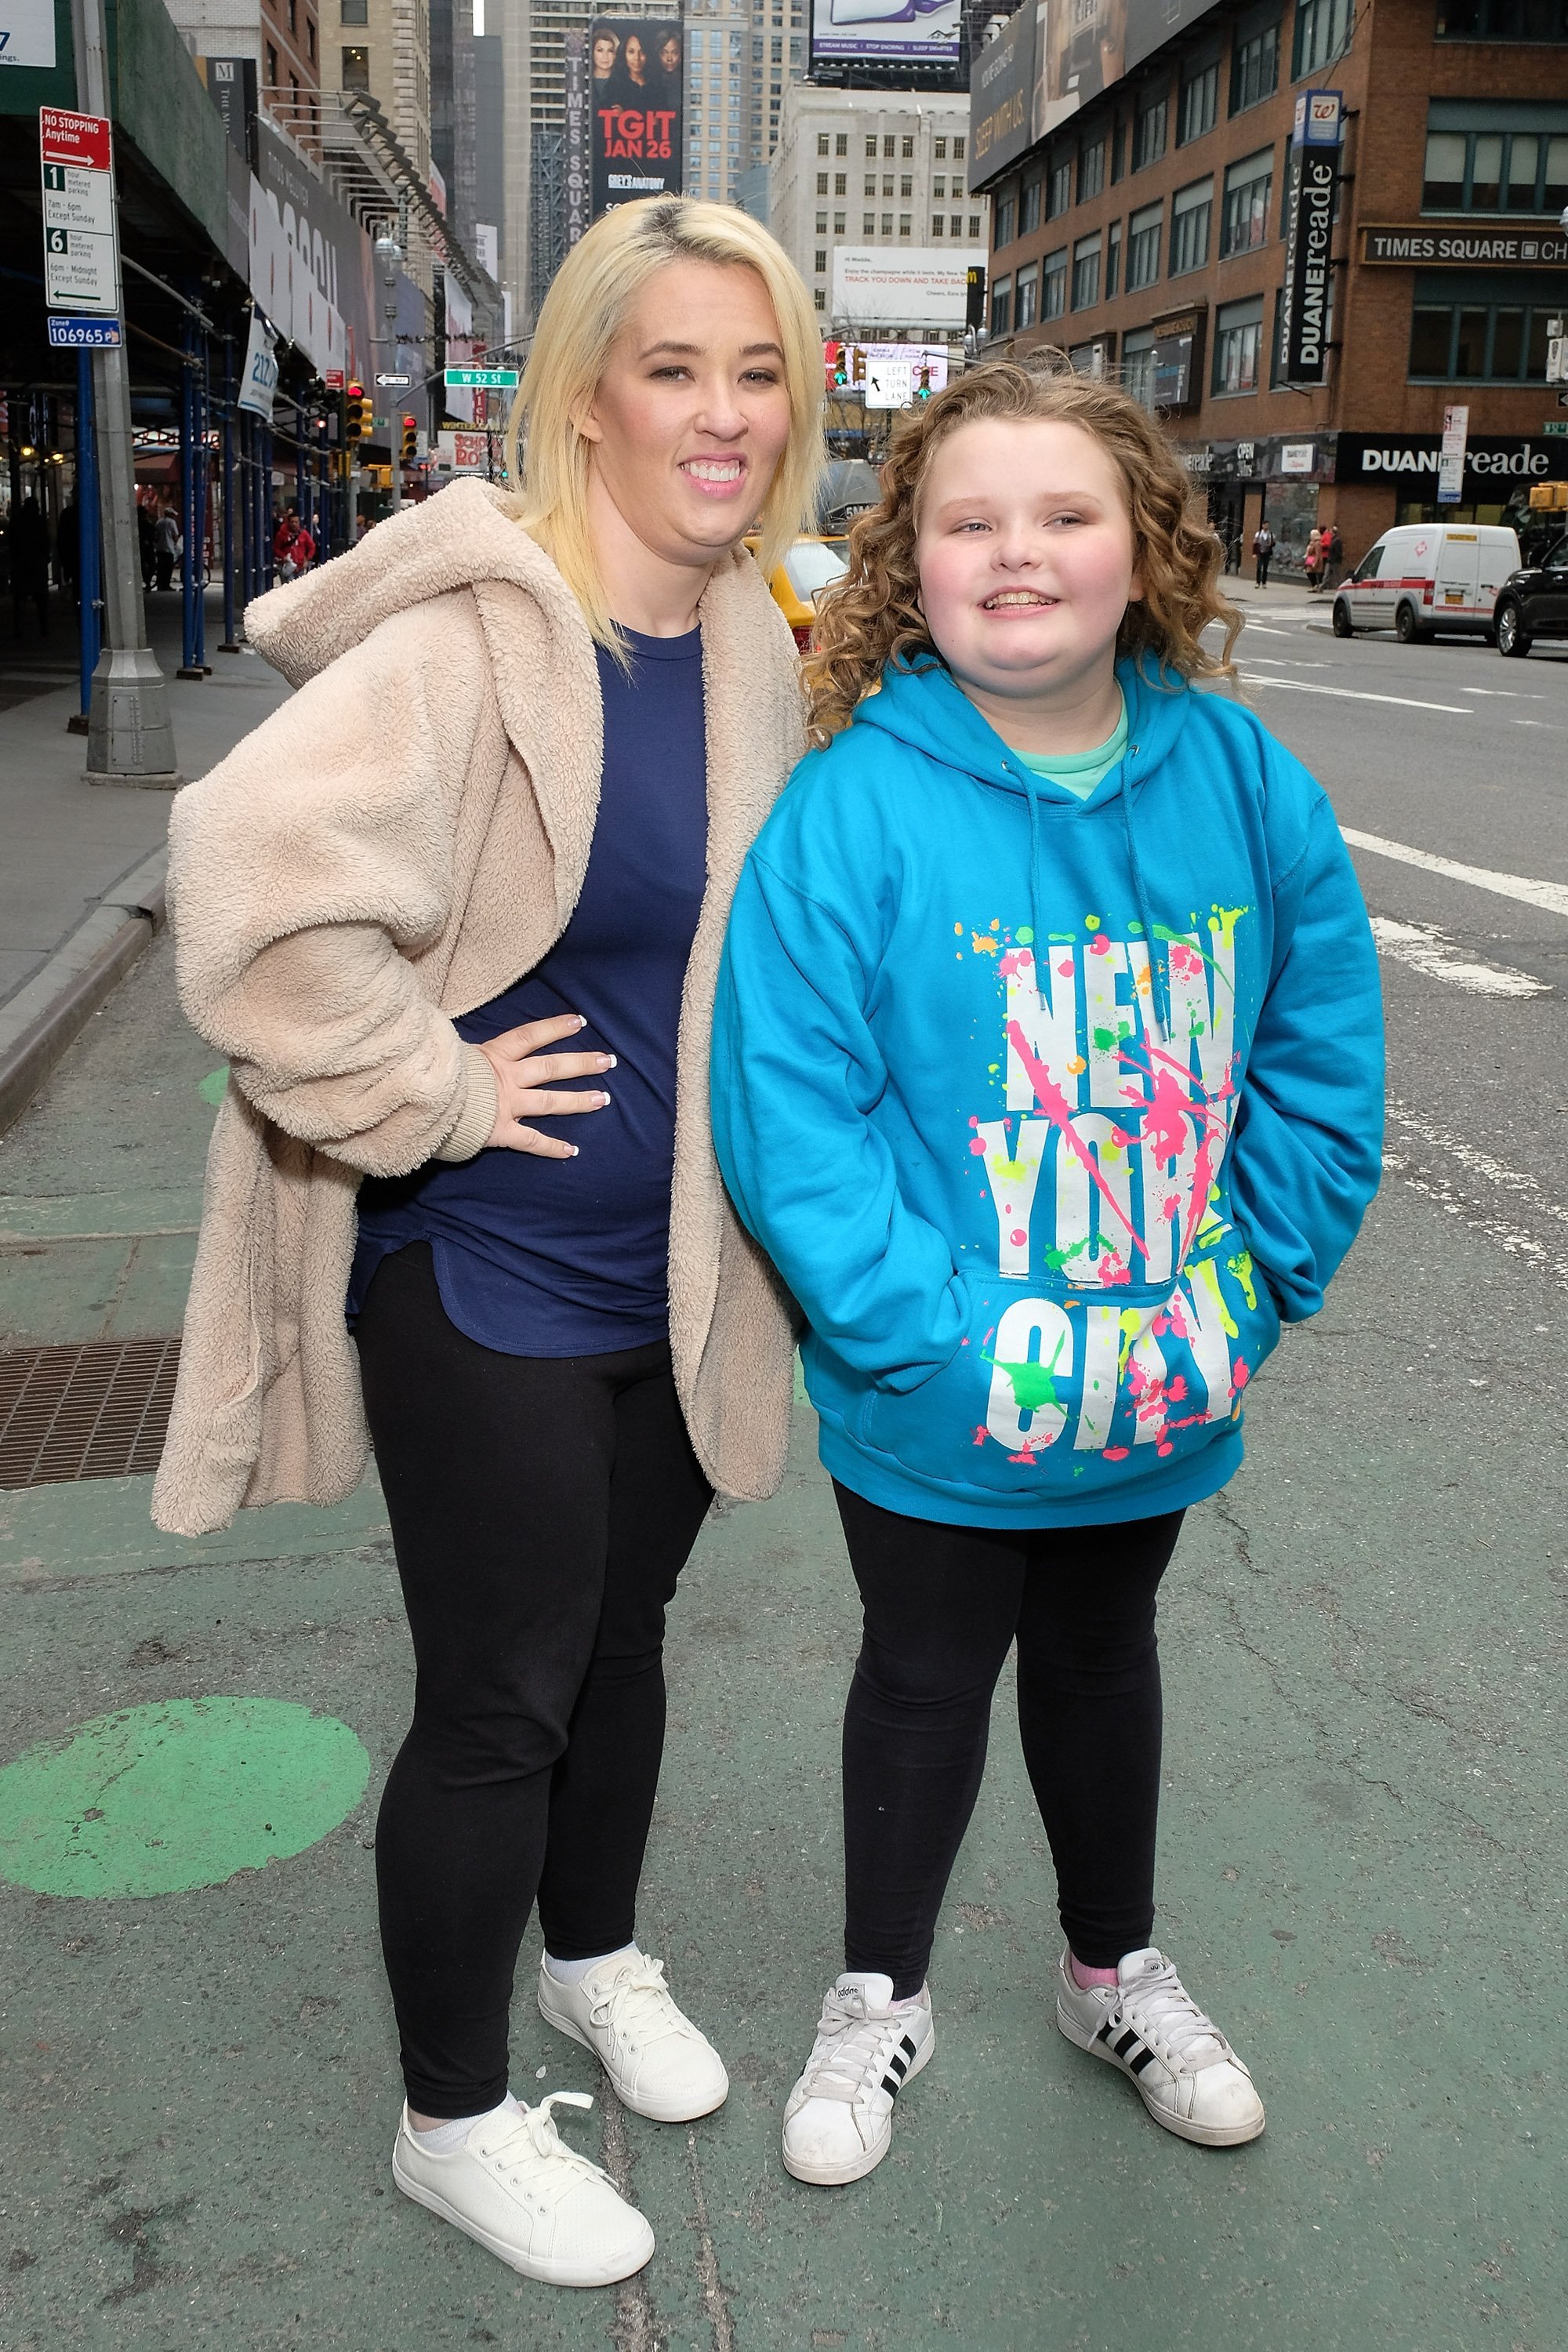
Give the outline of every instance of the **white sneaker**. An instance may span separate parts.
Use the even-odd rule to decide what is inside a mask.
[[[518,2112],[503,2111],[478,2121],[464,2144],[441,2154],[421,2147],[405,2108],[393,2156],[394,2179],[405,2195],[447,2220],[525,2276],[553,2284],[592,2287],[620,2281],[644,2267],[656,2247],[647,2219],[622,2199],[602,2169],[559,2140],[551,2109],[561,2104],[588,2109],[594,2103],[587,2095],[562,2091]]]
[[[787,2101],[783,2137],[783,2161],[794,2179],[817,2185],[841,2185],[860,2179],[876,2168],[890,2147],[893,2105],[901,2088],[926,2065],[934,2052],[934,2026],[928,1988],[914,2000],[892,2004],[892,1979],[884,1974],[843,1975],[826,1993],[811,2057]]]
[[[1079,1989],[1072,1976],[1066,1948],[1058,1964],[1057,2014],[1059,2030],[1074,2044],[1118,2065],[1131,2079],[1151,2116],[1164,2127],[1189,2141],[1210,2147],[1230,2147],[1254,2140],[1265,2128],[1265,2110],[1247,2069],[1215,2025],[1187,1995],[1170,1959],[1152,1947],[1128,1955],[1119,1964],[1117,1986]]]
[[[714,2111],[725,2102],[730,2084],[720,2054],[678,2008],[664,1980],[663,1962],[634,1949],[609,1958],[576,1984],[562,1983],[542,1963],[537,2000],[545,2021],[597,2055],[622,2103],[644,2117],[668,2123],[688,2122]]]

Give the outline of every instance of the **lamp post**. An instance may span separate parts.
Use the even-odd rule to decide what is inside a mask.
[[[387,233],[374,240],[374,253],[383,291],[381,309],[384,333],[372,340],[376,348],[390,350],[395,360],[397,305],[396,292],[397,272],[405,256],[396,237]],[[402,475],[400,416],[390,421],[389,437],[391,507],[395,512],[400,509]],[[378,383],[375,388],[378,406],[382,388]],[[375,374],[395,372],[376,370]]]

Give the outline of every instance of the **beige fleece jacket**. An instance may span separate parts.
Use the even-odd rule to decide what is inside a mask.
[[[581,892],[595,822],[604,727],[595,649],[574,595],[494,489],[464,482],[379,527],[353,551],[248,607],[248,637],[300,691],[173,806],[168,898],[182,1003],[195,1027],[230,1061],[230,1084],[213,1134],[176,1395],[152,1508],[160,1528],[194,1536],[226,1525],[238,1507],[284,1498],[335,1503],[358,1484],[369,1452],[354,1352],[343,1317],[360,1180],[479,1150],[494,1122],[495,1082],[483,1055],[460,1042],[452,1021],[511,985],[562,934]],[[720,1492],[761,1499],[781,1476],[792,1382],[792,1327],[778,1280],[728,1205],[710,1145],[707,1104],[711,1008],[727,914],[743,856],[804,744],[791,632],[748,554],[721,562],[701,601],[709,793],[708,884],[686,980],[679,1032],[669,1280],[674,1375],[696,1454]]]

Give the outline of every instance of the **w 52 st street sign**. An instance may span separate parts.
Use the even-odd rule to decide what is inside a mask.
[[[495,368],[448,366],[444,370],[444,382],[447,387],[471,389],[515,390],[520,381],[519,370],[509,368]]]

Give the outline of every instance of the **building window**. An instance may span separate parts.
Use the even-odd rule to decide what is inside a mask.
[[[940,215],[932,215],[931,226],[931,236],[933,240],[942,237],[944,230],[944,217]]]
[[[1009,195],[999,201],[995,208],[994,218],[995,223],[994,244],[998,250],[1014,241],[1016,211],[1015,198]]]
[[[1262,101],[1276,91],[1279,78],[1279,17],[1276,9],[1271,21],[1258,26],[1246,17],[1237,26],[1232,60],[1229,109],[1232,115]]]
[[[1100,194],[1105,184],[1106,145],[1103,138],[1081,150],[1079,167],[1079,201],[1082,203]]]
[[[829,152],[829,135],[824,131],[817,134],[816,151],[819,156],[826,156]]]
[[[815,290],[815,307],[819,311],[826,311],[827,306],[826,301],[826,289],[818,286]]]
[[[1144,90],[1137,99],[1134,116],[1132,166],[1134,171],[1146,167],[1160,159],[1165,153],[1167,128],[1167,93],[1164,87]]]
[[[310,60],[314,63],[317,54],[317,43],[316,26],[314,21],[308,19],[306,27],[307,35],[307,50]]]
[[[1216,119],[1219,68],[1217,58],[1204,65],[1192,68],[1182,83],[1180,98],[1178,143],[1187,143],[1201,137],[1213,129]]]
[[[1540,44],[1568,41],[1568,12],[1559,0],[1438,0],[1436,31],[1438,39],[1511,41]]]
[[[1042,194],[1042,180],[1037,175],[1026,181],[1022,191],[1018,234],[1027,235],[1039,226],[1041,216]]]
[[[1339,58],[1349,47],[1354,19],[1354,0],[1297,0],[1292,78],[1298,79],[1320,69]]]
[[[901,141],[901,155],[903,159],[910,160],[913,158],[915,151],[915,143],[914,139],[911,135],[903,137]]]
[[[834,152],[837,158],[846,158],[847,154],[847,133],[836,133]]]
[[[1110,225],[1107,234],[1105,273],[1105,299],[1109,300],[1115,298],[1119,289],[1120,268],[1122,236],[1121,225],[1120,221]]]
[[[341,10],[341,22],[345,25],[356,26],[368,24],[368,0],[342,0]]]
[[[829,175],[825,173],[818,173],[816,176],[816,191],[818,195],[825,196],[828,194],[829,183]]]
[[[900,194],[901,199],[908,200],[912,194],[912,175],[900,175]]]
[[[818,212],[816,216],[816,234],[822,236],[827,233],[827,215],[826,212]]]
[[[847,175],[844,173],[834,173],[833,191],[836,197],[847,196]]]
[[[1154,283],[1159,278],[1163,206],[1156,203],[1132,215],[1128,225],[1127,290],[1131,293]]]
[[[297,36],[298,29],[297,16],[298,0],[287,0],[287,11],[289,28],[291,35]]]
[[[875,160],[879,152],[878,140],[874,137],[868,137],[865,143],[866,157],[869,160]]]
[[[368,89],[368,50],[343,51],[343,87],[348,88],[361,88]],[[278,53],[274,45],[268,42],[265,46],[266,87],[278,88],[279,79]],[[351,57],[359,60],[358,71],[365,78],[361,80],[351,80],[349,64]]]
[[[1417,299],[1413,310],[1408,373],[1412,381],[1446,382],[1545,383],[1548,315],[1560,315],[1561,306],[1537,302],[1429,302]]]
[[[1537,127],[1530,131],[1429,128],[1426,137],[1422,209],[1428,212],[1559,214],[1568,200],[1568,107],[1521,110]],[[1490,113],[1494,122],[1506,122],[1505,109],[1476,108],[1460,102],[1454,111]],[[1438,101],[1429,109],[1429,123],[1451,110]],[[1560,118],[1563,131],[1555,136],[1543,125]]]
[[[363,47],[344,47],[342,52],[342,85],[344,89],[368,92],[370,89],[369,60],[368,48]],[[276,76],[276,52],[268,45],[268,60],[269,76]]]
[[[882,195],[889,200],[893,194],[893,178],[891,174],[887,174],[882,178],[881,190]]]
[[[994,283],[992,289],[991,305],[991,332],[994,337],[1005,336],[1011,330],[1012,295],[1012,281],[1009,277]]]
[[[970,215],[968,222],[968,236],[971,241],[976,241],[982,236],[982,221],[980,215]]]
[[[945,137],[938,136],[933,139],[933,156],[936,161],[945,161],[947,154],[947,141]]]
[[[1037,265],[1031,265],[1016,273],[1016,286],[1015,331],[1022,331],[1034,324],[1038,315],[1038,269]]]
[[[951,235],[957,239],[962,234],[962,215],[950,215]]]
[[[893,159],[895,152],[895,139],[889,136],[883,139],[883,159],[889,161]]]
[[[885,213],[880,215],[881,221],[880,234],[885,237],[891,237],[893,231],[893,217],[891,214]]]
[[[836,212],[833,215],[833,233],[836,237],[843,236],[846,232],[846,215],[841,212]]]
[[[952,151],[953,160],[957,162],[964,161],[966,153],[966,138],[963,134],[953,138]]]
[[[933,180],[932,188],[933,198],[938,201],[944,201],[946,196],[946,176],[938,174]]]
[[[911,236],[911,216],[908,215],[900,215],[899,234],[900,238],[906,239]]]
[[[1046,256],[1042,267],[1042,295],[1041,316],[1047,320],[1064,315],[1068,301],[1068,257],[1067,247],[1063,247]]]
[[[1128,393],[1147,409],[1152,410],[1154,382],[1154,339],[1152,328],[1128,332],[1122,339],[1122,381]]]
[[[863,185],[863,196],[868,199],[874,199],[878,192],[878,181],[874,174],[864,175]]]
[[[1098,232],[1077,242],[1073,249],[1071,305],[1075,311],[1095,307],[1099,303],[1101,257],[1101,237]]]
[[[1220,247],[1221,257],[1261,247],[1268,241],[1272,175],[1273,150],[1269,147],[1228,166],[1226,172]]]
[[[1173,210],[1169,274],[1173,278],[1206,266],[1208,256],[1214,184],[1212,178],[1178,191],[1173,201]]]
[[[1215,395],[1252,394],[1258,390],[1260,352],[1262,349],[1264,298],[1260,295],[1219,307],[1215,313],[1215,351],[1211,389]]]
[[[1069,208],[1072,201],[1071,191],[1072,169],[1070,157],[1052,165],[1048,173],[1047,217],[1057,217]]]
[[[1124,125],[1119,117],[1113,121],[1110,134],[1110,183],[1117,184],[1124,175],[1124,161],[1125,155]]]
[[[819,248],[816,250],[815,264],[815,272],[819,275],[825,273],[827,268],[828,257],[826,249]]]
[[[875,215],[864,213],[862,233],[864,236],[869,238],[875,235]]]

